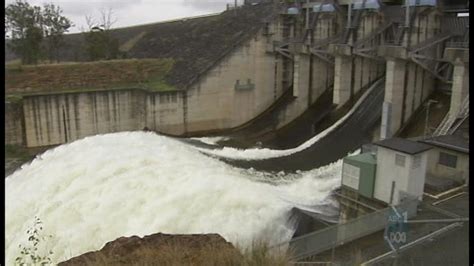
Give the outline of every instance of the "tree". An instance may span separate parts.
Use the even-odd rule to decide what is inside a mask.
[[[51,63],[54,60],[59,61],[58,53],[61,46],[64,45],[63,40],[63,36],[65,32],[68,32],[70,27],[73,26],[72,22],[67,18],[61,15],[63,10],[58,6],[53,5],[55,4],[44,4],[43,8],[42,17],[42,22],[43,32],[46,39],[46,48],[49,59]]]
[[[88,28],[88,32],[84,33],[86,51],[91,61],[104,59],[108,60],[117,58],[119,54],[119,49],[118,40],[111,35],[111,29],[116,20],[113,16],[113,10],[111,9],[106,10],[102,8],[99,23],[91,16],[86,16],[86,21]]]
[[[45,4],[43,10],[38,6],[31,6],[28,2],[21,0],[16,0],[16,2],[8,5],[5,9],[5,37],[10,40],[6,43],[11,50],[21,57],[22,63],[28,64],[35,63],[46,53],[52,62],[55,56],[57,60],[57,53],[62,43],[63,34],[68,31],[72,24],[69,19],[61,15],[62,9],[52,4]],[[41,45],[44,39],[46,39],[45,45]],[[46,48],[46,52],[43,52],[44,48]]]
[[[36,6],[32,6],[28,3],[21,0],[16,0],[16,2],[8,5],[5,9],[5,24],[6,30],[8,30],[10,34],[6,33],[6,37],[10,39],[7,46],[14,52],[20,56],[22,63],[30,64],[37,62],[41,55],[41,42],[43,38],[41,23],[41,8]]]

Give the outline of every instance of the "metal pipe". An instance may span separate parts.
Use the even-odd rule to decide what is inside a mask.
[[[463,192],[459,193],[444,199],[436,202],[432,203],[432,205],[436,205],[435,206],[441,203],[451,199],[457,197],[461,195],[466,194],[466,192]]]
[[[352,23],[351,19],[352,11],[352,0],[351,0],[348,5],[348,11],[347,28],[351,28],[351,23]]]
[[[410,21],[409,16],[409,0],[405,0],[406,6],[405,26],[407,29],[409,26],[409,19]]]
[[[309,5],[309,0],[306,0],[307,5],[306,12],[306,29],[310,28],[309,27],[309,8],[310,10]]]
[[[381,209],[378,209],[369,205],[354,199],[350,197],[348,197],[340,193],[336,192],[334,194],[343,198],[349,200],[358,204],[369,209],[374,210],[372,211],[377,211]]]
[[[469,218],[455,218],[451,219],[433,219],[415,220],[409,220],[404,223],[443,223],[460,222],[469,222]]]
[[[449,190],[438,194],[436,195],[434,195],[424,192],[424,195],[426,195],[432,198],[437,199],[438,199],[443,196],[449,194],[453,192],[464,188],[468,186],[465,184],[464,184],[460,186]]]

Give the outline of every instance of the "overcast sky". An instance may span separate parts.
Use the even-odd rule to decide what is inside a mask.
[[[102,9],[112,8],[114,16],[117,20],[113,27],[121,27],[149,23],[174,19],[220,12],[225,9],[227,3],[234,3],[234,0],[27,0],[32,5],[43,5],[43,3],[52,3],[61,7],[65,16],[72,20],[75,26],[71,28],[70,32],[80,32],[82,27],[86,28],[85,16],[87,15],[95,17],[99,17],[100,11]],[[16,0],[6,0],[5,5],[12,3]],[[238,0],[239,3],[244,0]]]

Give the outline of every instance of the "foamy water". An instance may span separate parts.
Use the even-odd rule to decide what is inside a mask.
[[[274,175],[235,168],[216,159],[204,155],[191,145],[166,137],[144,132],[123,132],[86,138],[45,152],[30,164],[24,166],[6,179],[6,247],[7,265],[12,265],[15,258],[21,254],[18,245],[27,243],[26,231],[31,225],[36,215],[44,222],[43,234],[54,236],[42,242],[42,246],[55,252],[51,256],[54,262],[59,262],[86,252],[100,249],[107,242],[122,236],[143,236],[159,232],[168,233],[217,233],[233,243],[245,246],[250,244],[252,240],[265,237],[271,244],[289,240],[294,232],[294,225],[288,223],[291,208],[295,206],[314,206],[322,203],[331,191],[339,186],[341,162],[310,171],[293,174],[278,173]]]
[[[310,147],[333,131],[348,119],[362,103],[369,94],[385,80],[383,79],[379,79],[368,89],[354,105],[349,112],[332,125],[318,134],[297,147],[291,149],[279,150],[264,148],[241,149],[229,147],[225,147],[218,149],[212,149],[200,148],[201,151],[207,154],[224,158],[240,160],[259,160],[287,156],[304,150]]]
[[[215,137],[199,137],[191,138],[191,139],[200,141],[206,144],[211,145],[215,145],[219,142],[221,141],[225,141],[230,139],[229,137],[217,136]]]

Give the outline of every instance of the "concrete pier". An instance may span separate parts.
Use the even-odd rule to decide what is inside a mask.
[[[385,95],[382,116],[381,139],[390,138],[400,126],[402,122],[402,107],[405,82],[404,81],[404,77],[406,70],[406,62],[399,59],[388,59],[386,65],[386,72]]]
[[[454,66],[453,73],[452,92],[450,109],[449,114],[456,115],[459,111],[461,106],[466,97],[469,93],[469,48],[445,48],[445,59],[451,62]]]
[[[453,115],[457,114],[460,110],[462,104],[468,95],[469,93],[469,65],[465,63],[460,62],[456,62],[454,66],[453,77],[452,91],[451,102],[449,113]]]
[[[308,96],[310,69],[309,65],[310,63],[310,59],[308,55],[302,54],[296,54],[294,62],[294,82],[293,80],[294,87],[293,92],[293,96],[298,97],[306,97]]]
[[[349,56],[343,55],[339,55],[335,57],[334,84],[334,94],[333,103],[338,104],[336,105],[341,105],[348,101],[353,94],[351,87],[352,83],[352,62],[353,58]]]

